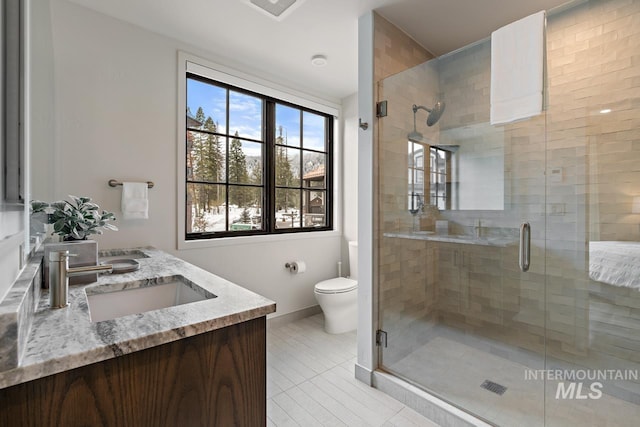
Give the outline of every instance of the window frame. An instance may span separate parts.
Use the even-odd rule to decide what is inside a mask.
[[[428,204],[428,187],[425,186],[425,180],[430,170],[426,168],[426,164],[425,160],[427,150],[429,149],[429,145],[421,142],[414,141],[409,138],[408,142],[411,146],[411,150],[408,154],[408,172],[410,177],[408,182],[407,197],[407,210],[420,209],[420,203],[424,204]],[[422,172],[422,182],[418,184],[417,180],[418,172]],[[422,165],[417,165],[417,159],[421,159]],[[416,186],[420,185],[423,189],[416,191]],[[421,155],[417,155],[420,151]]]
[[[430,177],[429,182],[429,204],[436,206],[442,210],[447,210],[451,209],[451,190],[450,186],[451,172],[451,152],[443,149],[437,146],[432,145],[428,146],[429,150]],[[439,153],[443,153],[444,172],[439,172],[438,167],[442,164],[439,160]],[[441,185],[437,178],[434,184],[431,179],[431,175],[435,175],[437,177],[443,177],[443,184]],[[435,184],[435,196],[431,196],[431,188]],[[431,160],[431,155],[435,155],[435,165],[432,165]],[[438,190],[443,189],[444,196],[438,196]],[[443,207],[440,207],[439,201],[442,200]],[[435,166],[435,172],[431,167]]]
[[[184,52],[178,52],[178,149],[178,204],[177,249],[185,249],[291,239],[304,239],[340,235],[340,200],[338,191],[340,180],[338,165],[340,160],[338,147],[340,143],[338,132],[339,124],[340,106],[329,101],[311,96],[273,83],[251,75],[203,59]],[[265,224],[265,230],[243,230],[199,233],[197,237],[187,235],[186,212],[186,188],[187,180],[185,142],[187,126],[186,121],[186,82],[189,74],[217,85],[228,86],[230,90],[242,92],[274,101],[273,114],[277,103],[313,113],[326,115],[325,126],[326,140],[330,141],[326,147],[327,160],[325,166],[327,182],[324,191],[327,199],[325,212],[326,224],[320,227],[275,228],[275,224]],[[267,194],[275,191],[275,182],[265,183],[264,198],[271,199],[269,207],[264,203],[263,208],[267,222],[275,221],[275,212],[270,212],[275,199],[273,194]],[[265,138],[265,165],[275,161],[273,156],[268,156],[269,151],[275,152],[275,146],[267,148],[270,143],[268,139],[276,133],[264,126]],[[305,190],[301,172],[299,190],[303,202]],[[301,145],[300,149],[301,155],[305,150]],[[263,114],[263,121],[267,121],[266,114]],[[275,181],[275,176],[267,178]],[[304,208],[301,203],[300,212]]]
[[[410,144],[411,150],[408,154],[408,166],[407,210],[421,209],[420,203],[435,206],[442,210],[450,210],[452,197],[450,181],[451,177],[451,152],[434,145],[409,139],[407,144]],[[442,164],[438,161],[440,152],[444,154],[444,172],[439,172],[438,167]],[[418,172],[422,173],[423,182],[418,182]],[[444,182],[441,186],[438,181],[437,177],[443,177]],[[444,196],[438,196],[438,192],[441,188],[444,192]],[[430,193],[435,189],[435,197]],[[420,159],[422,164],[418,165],[418,159]],[[416,187],[420,187],[421,190],[416,191]],[[435,156],[435,165],[432,157]],[[442,202],[442,207],[440,204],[440,199]],[[436,177],[435,181],[431,178]],[[419,157],[416,153],[420,153]]]

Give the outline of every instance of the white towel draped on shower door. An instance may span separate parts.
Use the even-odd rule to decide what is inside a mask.
[[[543,89],[545,12],[541,11],[505,26],[493,32],[491,38],[491,124],[503,124],[537,115],[542,112],[543,104]]]

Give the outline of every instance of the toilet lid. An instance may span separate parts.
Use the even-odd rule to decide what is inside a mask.
[[[338,293],[347,292],[353,290],[357,288],[357,281],[351,279],[345,278],[340,277],[323,281],[315,285],[315,291],[321,293]]]

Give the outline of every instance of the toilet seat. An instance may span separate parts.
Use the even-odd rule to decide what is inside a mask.
[[[346,278],[340,277],[319,282],[315,286],[315,292],[323,294],[335,294],[348,292],[357,289],[357,281]]]

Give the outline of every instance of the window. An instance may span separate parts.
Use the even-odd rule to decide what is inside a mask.
[[[425,194],[424,177],[425,173],[424,166],[424,156],[425,146],[422,144],[409,141],[408,144],[408,209],[414,214],[418,212],[426,201]]]
[[[447,178],[449,168],[448,165],[450,162],[450,153],[446,151],[433,146],[429,148],[430,154],[430,171],[431,175],[430,180],[430,204],[436,206],[441,210],[450,209],[450,203],[448,195],[447,186],[448,181]]]
[[[186,188],[185,238],[189,240],[246,235],[254,235],[329,230],[333,229],[332,184],[333,116],[188,72],[186,78],[185,184]]]
[[[417,213],[425,203],[435,206],[439,209],[451,209],[449,195],[450,191],[449,174],[451,158],[451,152],[436,147],[410,141],[408,141],[408,209],[413,213]],[[425,164],[425,152],[429,152],[429,164]],[[424,169],[428,166],[428,170]],[[427,180],[425,183],[425,176]]]

